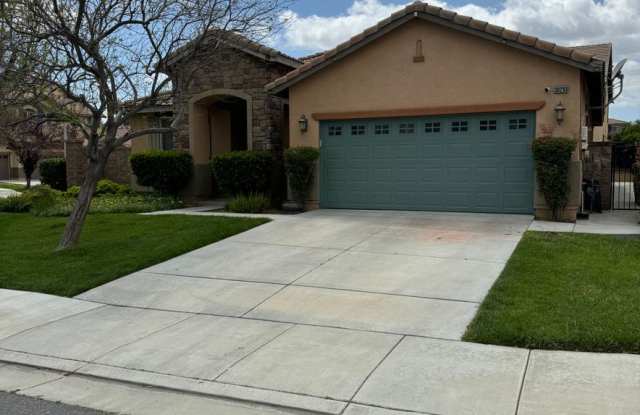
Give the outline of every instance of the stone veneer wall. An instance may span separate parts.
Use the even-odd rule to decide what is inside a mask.
[[[269,62],[232,47],[220,47],[212,52],[202,51],[188,62],[176,64],[172,69],[171,77],[174,85],[174,104],[176,113],[182,113],[181,121],[177,127],[176,142],[177,149],[189,150],[189,101],[195,96],[214,89],[227,89],[239,91],[250,96],[252,100],[252,145],[254,149],[282,149],[284,106],[287,100],[268,94],[265,90],[265,85],[293,69],[280,63]],[[181,78],[193,70],[195,64],[195,70],[187,87]]]
[[[607,210],[611,209],[612,168],[612,146],[611,142],[593,142],[589,144],[588,154],[585,158],[583,164],[583,175],[584,179],[597,180],[601,186],[602,204],[602,209]]]
[[[87,160],[83,148],[83,143],[78,141],[66,142],[64,156],[66,160],[67,178],[67,182],[68,186],[81,185],[87,170]],[[127,184],[131,184],[132,178],[132,174],[129,161],[130,149],[126,147],[118,147],[110,156],[105,171],[104,178],[120,183]]]

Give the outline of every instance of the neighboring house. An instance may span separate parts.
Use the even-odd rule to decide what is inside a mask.
[[[17,154],[8,148],[8,144],[5,138],[0,135],[0,181],[5,180],[25,180],[24,171]],[[64,146],[65,136],[68,130],[67,126],[59,129],[55,129],[55,133],[51,139],[50,143],[43,150],[41,159],[64,156]],[[39,179],[39,170],[37,167],[32,176],[33,179]]]
[[[541,218],[550,216],[543,198],[535,190],[531,141],[538,136],[562,136],[593,140],[593,127],[606,125],[612,63],[611,44],[565,47],[424,4],[416,2],[341,45],[303,62],[234,35],[227,40],[222,51],[205,54],[187,64],[200,68],[188,91],[176,89],[173,106],[187,111],[175,139],[176,147],[189,150],[195,157],[197,177],[193,191],[204,196],[208,190],[209,173],[204,168],[214,154],[234,149],[312,146],[322,149],[311,205],[332,208],[422,210],[509,213],[534,213]],[[582,152],[577,144],[570,168],[571,195],[565,219],[574,220],[580,204]],[[178,64],[169,76],[178,81],[182,69]],[[155,147],[165,140],[154,139]]]
[[[608,136],[611,140],[612,139],[623,131],[625,127],[629,125],[630,123],[626,121],[618,120],[612,118],[608,120]]]

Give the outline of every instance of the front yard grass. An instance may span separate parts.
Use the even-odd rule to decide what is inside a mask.
[[[467,341],[530,348],[580,351],[640,353],[640,236],[624,237],[578,234],[567,234],[528,232],[480,308],[463,339]]]
[[[36,217],[30,214],[14,214],[0,213],[0,288],[33,291],[64,296],[73,296],[128,274],[249,229],[268,221],[260,219],[183,216],[185,215],[145,216],[134,214],[101,214],[89,215],[78,247],[65,252],[54,252],[66,222],[66,218],[54,217]]]

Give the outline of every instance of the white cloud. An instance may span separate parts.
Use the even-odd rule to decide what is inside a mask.
[[[469,3],[460,7],[448,7],[446,1],[433,1],[429,3],[515,30],[568,46],[580,44],[614,42],[614,62],[627,57],[629,62],[625,69],[625,92],[614,109],[640,115],[640,46],[640,0],[504,0],[500,9],[493,9]],[[355,0],[345,14],[334,16],[299,16],[293,12],[288,12],[286,16],[289,22],[277,41],[281,48],[289,51],[314,52],[329,49],[385,18],[410,2],[394,4],[384,3],[380,0]]]

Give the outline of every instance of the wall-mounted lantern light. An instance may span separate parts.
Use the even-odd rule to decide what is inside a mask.
[[[308,129],[308,120],[304,114],[299,118],[298,122],[300,131],[302,132],[306,132]]]
[[[561,101],[559,104],[555,106],[554,110],[556,114],[556,120],[558,124],[562,124],[564,120],[564,114],[566,110],[566,108],[562,105]]]

